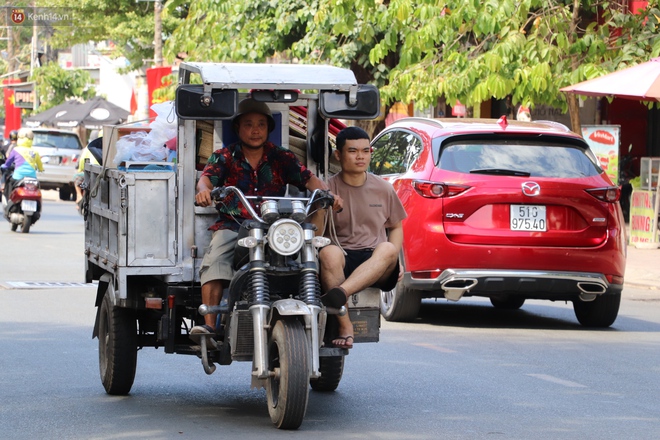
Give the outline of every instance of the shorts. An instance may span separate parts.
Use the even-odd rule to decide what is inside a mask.
[[[373,249],[368,249],[364,250],[346,250],[344,273],[345,278],[347,278],[352,274],[355,269],[371,257],[373,253]],[[392,291],[396,286],[398,281],[399,271],[399,261],[397,258],[397,263],[395,267],[391,272],[386,280],[371,286],[378,288],[384,291]]]
[[[231,230],[222,229],[214,232],[209,246],[203,258],[200,270],[200,281],[202,285],[210,281],[217,280],[231,280],[234,274],[233,265],[234,251],[238,235],[238,233]]]

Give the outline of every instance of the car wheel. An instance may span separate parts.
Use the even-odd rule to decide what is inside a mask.
[[[400,281],[394,289],[390,291],[381,291],[380,306],[381,314],[387,321],[402,322],[411,321],[417,318],[421,304],[421,300],[422,296],[420,291],[408,288]]]
[[[525,302],[525,298],[518,296],[498,296],[494,297],[490,297],[490,301],[493,306],[498,309],[515,310],[521,308]]]
[[[72,199],[72,190],[70,185],[65,185],[59,188],[59,196],[60,200],[67,201],[71,201]]]
[[[604,294],[589,302],[585,302],[578,300],[573,301],[574,312],[579,322],[584,326],[605,328],[613,324],[617,317],[621,298],[621,292],[613,294]]]

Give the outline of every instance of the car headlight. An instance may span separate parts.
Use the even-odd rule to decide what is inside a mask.
[[[303,237],[303,229],[298,223],[290,219],[281,219],[272,224],[269,229],[267,238],[270,247],[280,254],[286,256],[294,254],[300,250],[304,242]]]

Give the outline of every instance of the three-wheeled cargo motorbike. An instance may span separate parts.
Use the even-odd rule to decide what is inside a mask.
[[[375,119],[381,107],[377,88],[358,84],[351,70],[319,65],[184,63],[179,66],[179,81],[171,117],[176,116],[176,152],[174,161],[150,163],[126,161],[114,166],[117,138],[150,128],[132,124],[105,128],[102,165],[85,164],[85,232],[86,282],[99,281],[96,297],[97,315],[92,337],[99,337],[99,362],[101,381],[108,394],[128,394],[135,379],[138,350],[147,347],[163,348],[165,352],[198,356],[206,373],[212,374],[217,367],[237,361],[251,362],[251,386],[265,389],[270,417],[277,428],[297,429],[303,421],[310,390],[335,391],[341,379],[348,350],[331,346],[337,330],[333,313],[349,313],[355,328],[355,343],[379,341],[379,291],[371,288],[350,297],[348,310],[328,310],[320,301],[318,249],[329,242],[317,234],[309,216],[332,205],[332,195],[323,191],[301,194],[285,193],[285,197],[259,198],[247,196],[235,187],[217,188],[212,195],[218,204],[228,197],[237,197],[253,218],[242,224],[235,256],[236,273],[218,306],[202,305],[199,275],[200,262],[212,236],[208,229],[216,220],[215,208],[194,205],[197,180],[210,154],[237,140],[230,125],[241,100],[249,96],[268,105],[277,124],[268,139],[293,151],[303,163],[323,180],[338,168],[328,159],[333,137],[330,128],[338,119]],[[207,313],[218,314],[217,336],[190,335],[191,328],[202,323]]]

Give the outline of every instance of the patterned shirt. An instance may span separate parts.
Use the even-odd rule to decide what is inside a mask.
[[[255,171],[245,158],[239,142],[232,144],[227,147],[216,150],[209,158],[201,176],[207,176],[214,187],[223,186],[234,186],[238,188],[246,195],[281,196],[285,194],[286,184],[291,184],[304,192],[305,186],[312,176],[311,171],[301,164],[292,152],[282,147],[277,146],[270,142],[264,144],[263,154]],[[238,231],[240,224],[251,217],[233,193],[219,207],[219,216],[215,224],[211,226],[208,230],[229,229]]]

